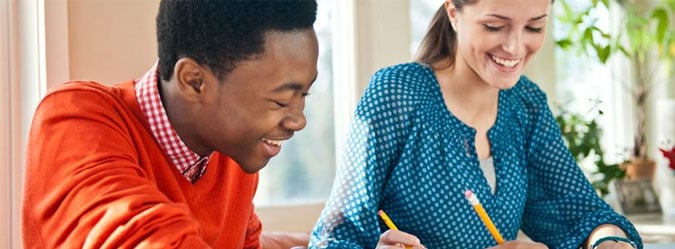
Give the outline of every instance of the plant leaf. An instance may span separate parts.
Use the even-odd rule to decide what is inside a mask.
[[[664,8],[660,7],[659,8],[655,8],[653,12],[652,13],[651,18],[657,20],[657,25],[656,38],[658,43],[661,43],[664,39],[666,33],[668,29],[669,24],[669,20],[667,11]]]
[[[595,48],[599,60],[600,60],[601,63],[605,64],[611,54],[611,47],[608,45],[604,46],[598,45],[593,47]]]
[[[571,40],[569,39],[563,39],[556,41],[557,46],[558,46],[563,49],[569,49],[572,45],[573,44]]]

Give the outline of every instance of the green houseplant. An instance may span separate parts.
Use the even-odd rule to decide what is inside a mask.
[[[649,95],[656,81],[655,77],[661,69],[671,69],[670,64],[675,56],[675,35],[672,31],[672,17],[675,13],[675,0],[657,0],[653,1],[643,0],[592,0],[587,7],[576,11],[564,1],[561,2],[563,13],[558,14],[560,23],[564,25],[569,31],[566,36],[556,40],[556,45],[564,49],[577,51],[581,54],[597,60],[605,65],[611,57],[623,57],[630,61],[633,78],[629,80],[614,79],[630,92],[634,106],[634,142],[630,158],[632,163],[627,166],[628,173],[632,178],[645,177],[649,178],[653,175],[654,161],[649,158],[647,150],[648,143],[646,129],[648,101]],[[611,17],[613,13],[620,13],[614,29],[600,26],[598,19],[595,15],[600,12],[609,12]],[[638,175],[638,171],[647,168],[652,168],[643,175]],[[648,165],[631,168],[631,165]],[[666,71],[666,75],[671,73]]]
[[[602,130],[597,122],[597,118],[601,116],[602,112],[596,107],[592,108],[590,118],[580,113],[571,112],[563,107],[559,107],[560,112],[555,118],[561,129],[562,136],[571,153],[580,165],[587,161],[593,162],[594,168],[590,177],[593,186],[600,195],[604,197],[609,191],[609,185],[611,181],[618,179],[623,179],[625,175],[624,169],[617,164],[609,164],[605,162],[604,156],[604,152],[601,145]]]

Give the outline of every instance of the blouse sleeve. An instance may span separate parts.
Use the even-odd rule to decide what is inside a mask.
[[[563,142],[560,129],[555,120],[547,104],[545,94],[533,83],[528,81],[521,97],[525,107],[526,123],[528,138],[526,142],[528,175],[527,201],[523,219],[522,230],[533,239],[544,243],[553,248],[578,248],[587,238],[595,227],[607,223],[619,226],[628,234],[629,238],[637,243],[641,247],[642,242],[634,226],[624,217],[618,214],[598,196]]]
[[[370,83],[357,107],[348,139],[341,158],[338,163],[336,177],[331,194],[323,211],[312,232],[309,248],[374,248],[378,242],[381,231],[377,214],[379,203],[382,197],[383,188],[391,174],[392,167],[396,164],[404,143],[404,135],[409,125],[406,107],[400,105],[400,100],[407,97],[400,89],[402,84],[395,84],[398,78],[394,75],[381,71],[374,75]]]

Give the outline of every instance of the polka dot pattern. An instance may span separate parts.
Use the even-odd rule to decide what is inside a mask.
[[[498,115],[495,125],[488,131],[497,181],[494,196],[479,165],[474,146],[475,129],[467,126],[447,111],[437,81],[429,68],[417,63],[409,63],[382,69],[374,75],[357,108],[345,151],[338,163],[338,168],[331,195],[312,233],[310,248],[375,248],[381,233],[388,230],[377,214],[378,209],[385,210],[399,229],[418,236],[427,248],[486,248],[497,244],[464,197],[464,191],[469,188],[476,194],[506,241],[515,239],[520,228],[534,240],[545,243],[551,248],[578,248],[595,226],[605,223],[617,224],[629,233],[630,238],[641,244],[635,228],[623,217],[613,212],[609,206],[599,199],[563,143],[559,129],[547,105],[545,94],[533,83],[523,76],[512,89],[500,91]]]

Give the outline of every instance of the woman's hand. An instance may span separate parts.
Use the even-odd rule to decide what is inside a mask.
[[[549,248],[545,245],[541,243],[529,241],[513,240],[511,241],[506,241],[505,243],[492,247],[488,248],[491,249],[545,249]]]
[[[602,224],[595,228],[589,236],[586,246],[583,248],[589,248],[589,249],[599,241],[602,240],[604,241],[596,246],[596,249],[633,249],[634,247],[628,242],[618,241],[615,239],[607,239],[612,237],[627,238],[627,234],[619,227],[613,224]]]
[[[632,245],[629,244],[624,242],[610,241],[604,241],[597,246],[596,249],[634,249]]]
[[[410,248],[423,249],[425,248],[421,243],[419,239],[415,236],[398,230],[388,230],[381,234],[377,247],[377,249],[400,248]]]

